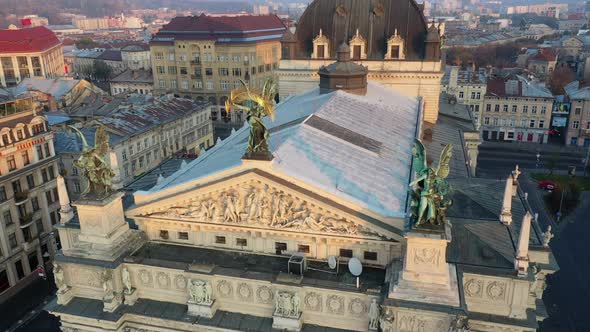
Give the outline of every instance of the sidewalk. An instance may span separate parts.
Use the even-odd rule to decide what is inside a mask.
[[[489,147],[490,148],[504,149],[514,151],[532,152],[533,151],[561,153],[577,153],[583,155],[587,154],[588,148],[580,147],[567,146],[559,144],[542,144],[527,142],[504,142],[484,141],[481,146],[485,148]]]

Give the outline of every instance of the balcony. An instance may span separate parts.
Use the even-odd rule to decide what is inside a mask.
[[[18,206],[23,204],[27,202],[29,198],[29,192],[26,190],[18,192],[17,192],[14,194],[15,204]]]
[[[39,246],[39,238],[37,237],[29,239],[29,240],[22,243],[22,247],[25,252],[28,252]]]
[[[190,63],[192,65],[201,65],[201,61],[199,60],[191,60]]]

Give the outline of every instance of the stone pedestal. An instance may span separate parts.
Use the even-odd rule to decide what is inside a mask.
[[[192,316],[199,316],[208,318],[212,318],[214,316],[217,309],[217,304],[215,300],[209,303],[199,303],[193,302],[189,300],[187,303],[188,307],[188,314]]]
[[[57,304],[61,305],[65,305],[69,303],[74,296],[73,297],[73,292],[71,291],[71,287],[66,287],[66,288],[62,290],[58,290],[56,293],[57,297]]]
[[[456,270],[454,265],[446,263],[446,249],[447,243],[450,239],[450,228],[445,230],[412,230],[406,234],[407,248],[403,268],[394,278],[390,284],[389,297],[399,299],[456,306],[460,305]]]
[[[272,328],[275,329],[282,330],[299,332],[302,328],[302,314],[300,313],[296,316],[287,316],[277,315],[276,312],[273,316],[273,321]]]
[[[124,292],[124,298],[125,304],[132,306],[133,305],[137,302],[138,298],[138,293],[136,289],[135,288],[131,288],[131,290],[129,293],[126,289]]]
[[[108,312],[114,312],[122,303],[122,301],[121,297],[115,295],[115,294],[111,293],[106,295],[103,298],[103,302],[104,308],[103,306],[103,311]]]
[[[129,229],[128,225],[125,221],[121,198],[124,194],[119,192],[114,192],[108,196],[96,199],[84,198],[79,200],[74,203],[78,212],[80,231],[79,240],[87,242],[105,244],[112,244],[118,237]]]

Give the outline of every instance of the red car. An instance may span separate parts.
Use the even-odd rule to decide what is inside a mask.
[[[553,190],[557,188],[557,186],[554,181],[550,180],[543,180],[545,181],[540,181],[538,184],[539,188],[540,188],[548,190]]]

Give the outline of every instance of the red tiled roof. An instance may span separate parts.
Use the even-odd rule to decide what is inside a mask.
[[[54,33],[45,27],[40,26],[36,27],[16,30],[0,30],[0,53],[15,53],[38,52],[43,51],[60,44],[60,42]]]
[[[550,48],[542,48],[537,53],[532,56],[529,60],[544,61],[555,61],[557,58],[557,54],[554,49]]]

